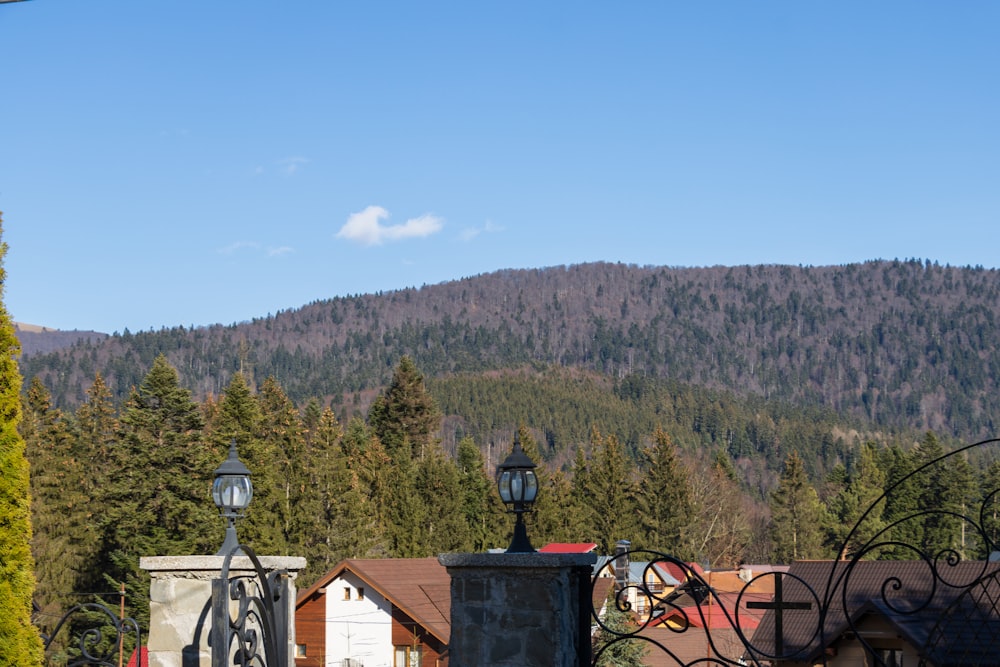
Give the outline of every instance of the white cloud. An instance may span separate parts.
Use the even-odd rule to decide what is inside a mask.
[[[290,175],[294,175],[301,167],[310,161],[304,157],[294,156],[278,160],[277,163],[285,174]]]
[[[247,241],[238,241],[219,249],[219,254],[232,254],[240,250],[247,249],[256,249],[260,247],[259,243]]]
[[[467,242],[471,241],[483,233],[491,233],[503,231],[503,227],[496,225],[491,221],[487,220],[484,226],[479,228],[467,228],[462,230],[460,234],[460,240]]]
[[[443,228],[444,222],[442,218],[429,214],[410,219],[400,225],[387,225],[382,222],[390,217],[387,210],[379,206],[368,206],[363,211],[351,214],[346,222],[337,233],[336,237],[360,243],[364,245],[380,245],[387,241],[426,237],[438,232]]]
[[[294,248],[290,246],[269,246],[265,248],[260,243],[252,241],[238,241],[219,249],[219,254],[230,255],[242,251],[248,251],[256,253],[262,250],[267,257],[275,257],[285,255],[294,252]]]

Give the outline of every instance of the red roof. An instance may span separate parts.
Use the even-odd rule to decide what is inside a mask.
[[[143,646],[137,651],[134,651],[130,659],[127,664],[128,667],[141,667],[138,659],[141,655],[141,666],[144,667],[149,665],[148,658],[148,651],[147,647]]]
[[[541,553],[576,554],[589,553],[596,549],[597,543],[551,543],[538,550]]]
[[[691,578],[691,572],[702,577],[705,573],[704,569],[698,564],[693,562],[686,563],[687,569],[672,561],[665,562],[656,562],[655,567],[665,571],[677,581],[683,583]]]

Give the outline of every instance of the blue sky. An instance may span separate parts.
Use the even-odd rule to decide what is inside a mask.
[[[431,284],[497,270],[604,261],[674,266],[780,263],[821,265],[913,256],[955,265],[998,266],[1000,227],[1000,3],[990,2],[589,2],[221,2],[106,0],[35,0],[0,5],[0,203],[9,250],[4,300],[15,320],[57,328],[114,331],[239,322],[330,297]]]

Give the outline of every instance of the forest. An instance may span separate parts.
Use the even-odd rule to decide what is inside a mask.
[[[75,602],[103,595],[111,603],[124,582],[130,612],[145,620],[148,581],[138,567],[139,556],[215,553],[225,528],[210,498],[211,477],[233,441],[253,475],[256,496],[238,532],[258,552],[306,556],[309,563],[298,584],[306,586],[345,557],[414,557],[506,547],[513,523],[499,501],[492,476],[517,436],[538,467],[542,492],[527,522],[532,543],[593,541],[607,554],[618,539],[713,567],[861,554],[869,558],[915,558],[913,548],[982,558],[997,540],[1000,469],[995,444],[963,451],[963,446],[993,436],[1000,377],[1000,272],[910,260],[827,267],[758,266],[687,269],[600,264],[493,273],[435,286],[331,299],[243,323],[95,336],[60,349],[24,345],[21,431],[30,465],[34,555],[42,624]],[[956,519],[981,516],[978,527]]]
[[[236,372],[221,393],[197,400],[165,355],[158,355],[136,387],[119,404],[100,373],[89,383],[84,400],[73,411],[57,407],[41,379],[34,377],[23,392],[21,432],[29,459],[39,619],[43,625],[75,602],[103,595],[113,601],[124,582],[129,611],[144,623],[149,581],[138,566],[139,556],[216,553],[225,528],[210,498],[211,478],[233,440],[252,475],[255,499],[237,530],[258,553],[304,555],[310,563],[298,582],[305,587],[345,557],[421,557],[441,553],[506,547],[514,524],[498,499],[492,475],[516,436],[538,466],[541,493],[527,524],[535,547],[554,541],[595,542],[608,554],[619,539],[721,569],[745,562],[782,562],[863,552],[869,558],[914,558],[900,546],[866,547],[874,536],[898,539],[934,552],[945,549],[970,557],[984,556],[1000,530],[999,511],[987,512],[982,533],[970,530],[953,516],[983,504],[1000,511],[989,492],[1000,487],[1000,463],[977,451],[946,458],[941,465],[921,471],[920,466],[945,454],[956,443],[913,431],[893,435],[856,429],[832,412],[794,409],[760,400],[631,375],[612,381],[602,374],[537,367],[487,378],[475,374],[430,381],[411,357],[403,355],[364,413],[341,422],[330,405],[315,397],[296,403],[273,376],[258,381]],[[946,511],[925,516],[918,511],[929,506]]]
[[[27,347],[20,366],[26,379],[37,377],[47,386],[55,406],[70,411],[84,402],[86,389],[99,372],[115,400],[123,402],[160,354],[165,355],[198,401],[222,394],[235,374],[276,379],[291,399],[302,404],[314,397],[331,406],[342,422],[363,414],[403,356],[411,357],[431,381],[463,374],[490,374],[539,365],[591,373],[614,380],[629,376],[684,384],[802,408],[825,409],[884,431],[927,430],[968,442],[992,436],[1000,402],[1000,330],[1000,271],[978,267],[952,267],[913,259],[819,267],[775,265],[691,268],[653,267],[600,263],[526,270],[506,270],[435,285],[374,294],[336,297],[240,323],[119,333],[49,352]],[[516,425],[516,417],[501,424],[506,431]]]

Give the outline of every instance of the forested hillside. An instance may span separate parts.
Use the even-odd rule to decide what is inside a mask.
[[[697,268],[640,267],[615,264],[593,264],[532,270],[509,270],[417,289],[335,298],[239,324],[118,334],[100,343],[86,342],[55,353],[26,356],[21,365],[26,378],[38,377],[51,392],[55,406],[78,407],[96,373],[102,374],[117,401],[139,382],[157,354],[165,354],[197,398],[220,393],[239,369],[258,380],[274,376],[293,400],[328,399],[342,418],[364,407],[404,354],[409,354],[430,378],[519,367],[533,363],[594,371],[612,378],[639,375],[805,406],[821,406],[882,428],[926,429],[968,440],[992,434],[1000,402],[1000,333],[995,325],[1000,313],[1000,271],[977,268],[957,268],[915,260],[874,262],[831,267],[753,266]]]
[[[304,587],[345,557],[417,557],[504,547],[510,540],[511,519],[503,514],[492,476],[516,436],[538,466],[540,493],[528,526],[534,543],[594,541],[607,554],[618,539],[717,566],[863,553],[867,557],[913,557],[893,539],[972,557],[991,552],[1000,532],[995,491],[1000,480],[1000,464],[983,455],[959,456],[907,480],[871,514],[863,513],[887,489],[946,451],[936,435],[853,433],[832,412],[796,410],[762,400],[631,376],[615,382],[592,372],[553,368],[452,376],[429,385],[413,360],[404,356],[392,370],[390,382],[375,395],[366,414],[342,422],[315,398],[296,405],[272,377],[254,385],[238,372],[220,394],[196,402],[164,355],[159,355],[124,403],[116,406],[99,374],[76,411],[56,409],[43,383],[33,378],[22,400],[24,418],[20,429],[29,459],[39,618],[52,623],[71,604],[126,583],[131,613],[146,623],[148,576],[137,567],[141,556],[213,553],[221,543],[224,526],[210,500],[211,477],[233,440],[252,475],[255,496],[246,518],[239,522],[240,537],[263,553],[303,554],[310,564],[299,580]],[[981,531],[957,519],[961,513],[981,518]],[[940,510],[932,516],[919,513],[924,507]]]

